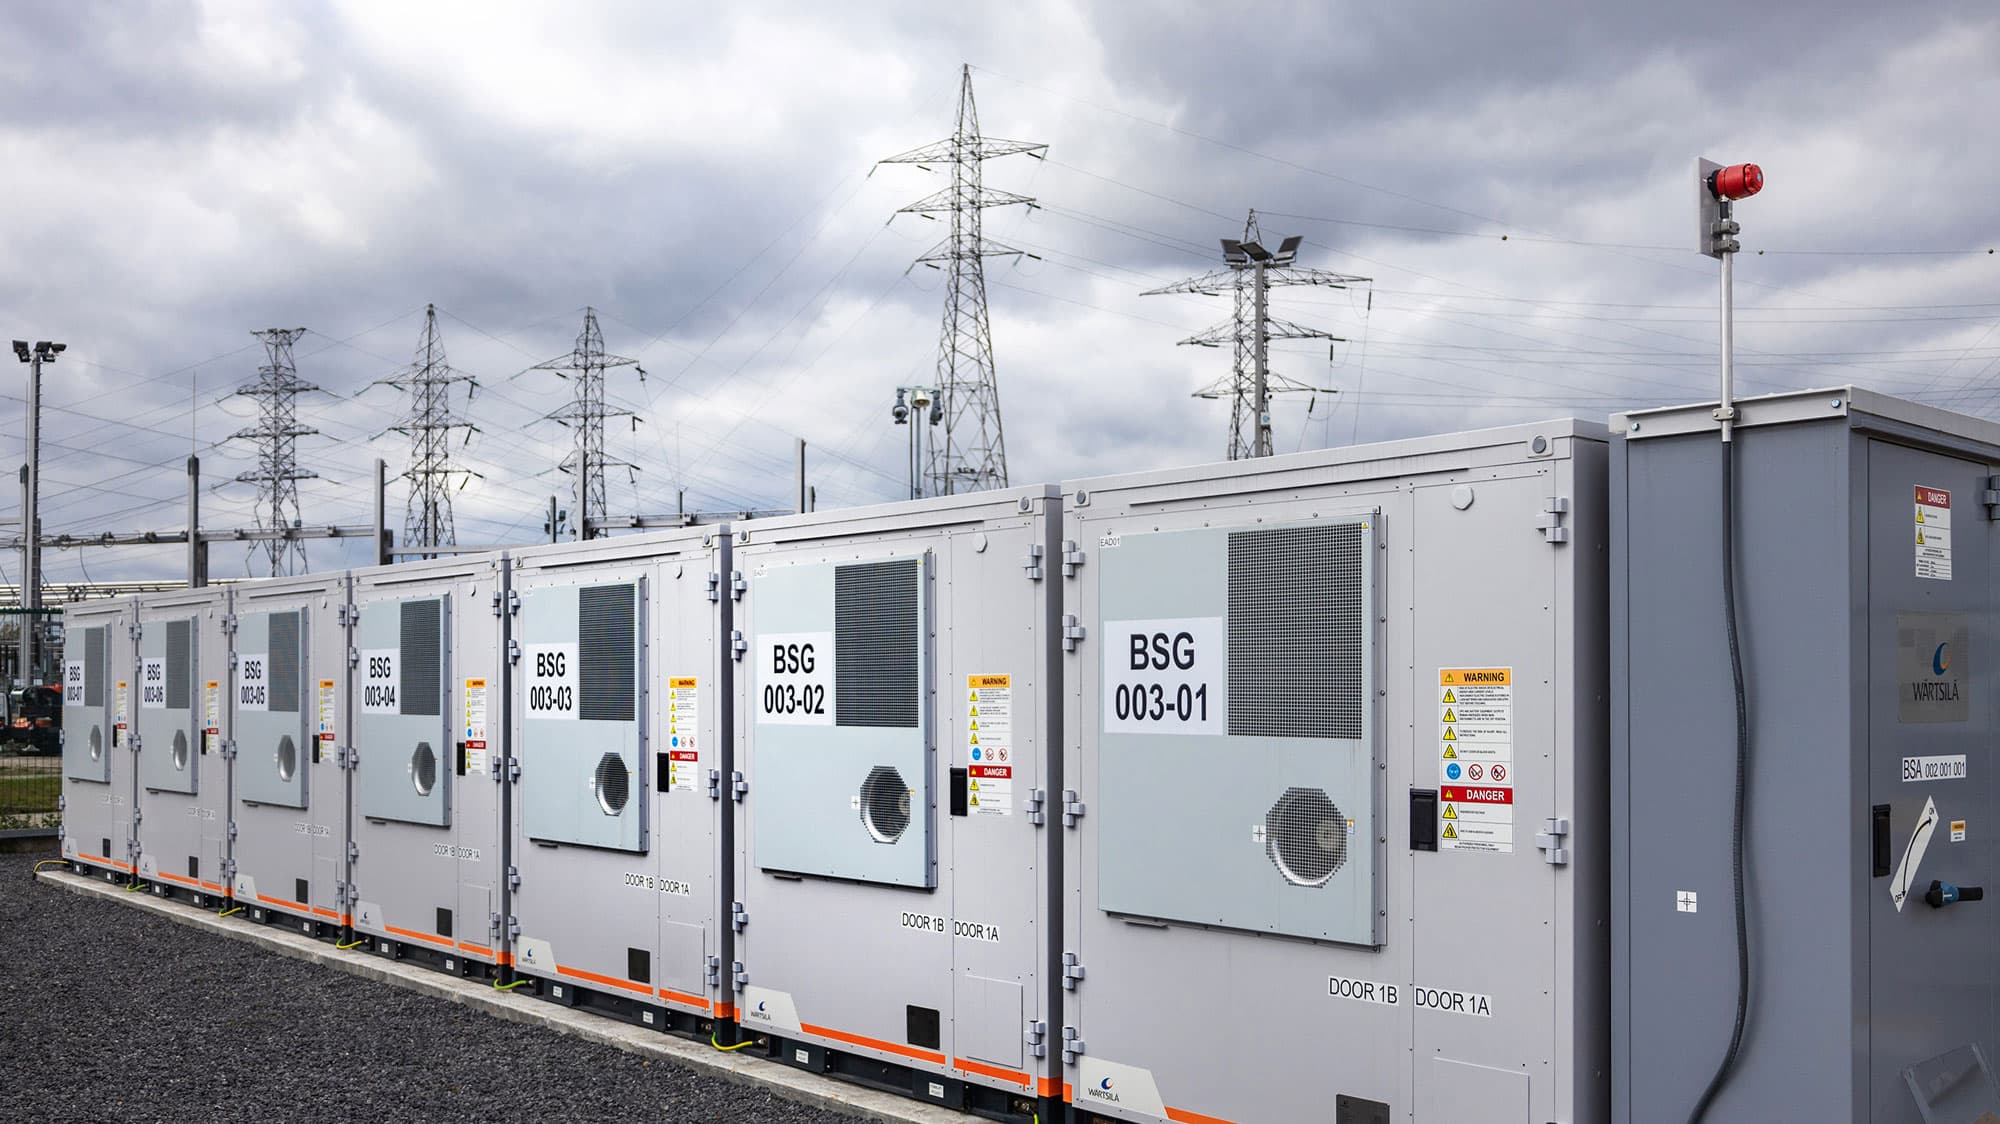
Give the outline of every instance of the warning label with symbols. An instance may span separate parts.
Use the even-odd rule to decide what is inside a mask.
[[[965,759],[968,765],[967,810],[970,815],[1012,815],[1013,805],[1011,756],[1014,750],[1011,675],[1001,674],[976,674],[967,676]]]
[[[1915,577],[1949,581],[1952,577],[1951,496],[1949,490],[1918,485],[1914,487],[1915,513]]]
[[[1441,792],[1439,837],[1441,849],[1506,853],[1513,852],[1513,717],[1511,668],[1440,668],[1438,707]]]
[[[115,684],[115,692],[113,732],[113,747],[121,747],[125,744],[128,725],[129,682],[120,681]]]
[[[317,682],[317,737],[320,742],[329,744],[335,741],[335,681],[331,679],[322,679]]]
[[[479,775],[488,772],[488,684],[486,678],[465,678],[463,682],[463,720],[462,735],[465,742],[468,774]]]
[[[699,774],[699,752],[698,677],[670,677],[668,687],[668,791],[695,791]]]
[[[204,688],[203,729],[203,754],[217,753],[220,748],[219,714],[220,710],[220,683],[216,681],[205,681]]]

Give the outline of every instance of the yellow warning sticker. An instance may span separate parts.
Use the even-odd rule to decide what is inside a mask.
[[[1458,818],[1455,808],[1451,804],[1446,804],[1442,816],[1445,820],[1453,820]]]
[[[1511,685],[1511,668],[1447,668],[1440,671],[1440,686],[1476,685],[1502,686]]]
[[[1454,825],[1447,824],[1444,829],[1443,839],[1455,841],[1459,838]]]
[[[1511,667],[1444,667],[1439,670],[1438,720],[1439,768],[1443,799],[1439,813],[1443,850],[1512,853],[1514,793],[1512,668]]]
[[[1013,811],[1013,751],[1016,747],[1012,721],[1013,698],[1010,674],[973,674],[967,676],[968,692],[965,737],[962,750],[969,777],[968,807],[981,816],[1011,816]]]
[[[1452,689],[1448,688],[1444,692],[1442,702],[1447,705],[1456,703],[1457,699],[1455,693]]]

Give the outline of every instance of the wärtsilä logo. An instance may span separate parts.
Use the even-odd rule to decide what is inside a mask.
[[[1951,657],[1948,652],[1948,643],[1940,643],[1934,651],[1932,662],[1934,674],[1942,677],[1951,665]]]
[[[766,1005],[766,1001],[759,1001],[753,1011],[751,1012],[753,1016],[767,1019],[770,1017],[767,1011]]]
[[[1118,1103],[1120,1099],[1118,1095],[1112,1091],[1114,1083],[1111,1077],[1105,1077],[1093,1086],[1085,1086],[1085,1091],[1088,1096],[1113,1103]]]
[[[1919,680],[1908,684],[1912,693],[1912,701],[1918,703],[1936,703],[1949,704],[1958,702],[1960,698],[1960,685],[1956,679],[1943,679],[1951,667],[1953,658],[1949,648],[1949,641],[1936,645],[1931,659],[1932,671],[1938,678],[1931,680]]]

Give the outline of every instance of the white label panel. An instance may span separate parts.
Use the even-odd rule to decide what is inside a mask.
[[[757,693],[753,703],[759,723],[773,724],[833,726],[836,702],[834,695],[834,640],[831,632],[767,633],[758,637]]]
[[[203,722],[204,754],[215,753],[220,749],[220,697],[221,685],[219,681],[206,681],[204,687]]]
[[[1007,816],[1013,813],[1012,756],[1014,749],[1011,676],[1007,674],[976,674],[967,676],[965,757],[968,771],[968,813],[975,816]]]
[[[488,695],[487,679],[480,677],[463,679],[463,734],[466,744],[468,775],[484,775],[488,769],[487,747]]]
[[[1951,494],[1948,490],[1916,485],[1914,489],[1915,511],[1915,577],[1950,581],[1952,577]]]
[[[64,662],[63,679],[63,688],[66,705],[83,705],[85,693],[85,663],[81,660],[68,660]]]
[[[161,657],[142,658],[140,671],[141,709],[166,709],[165,659]]]
[[[1104,732],[1189,735],[1227,734],[1228,652],[1226,617],[1109,621],[1104,622],[1102,717]]]
[[[525,718],[547,720],[573,720],[579,717],[577,690],[578,680],[577,645],[573,643],[535,644],[525,646],[522,665],[526,670]]]
[[[240,653],[237,671],[236,706],[239,711],[264,712],[269,710],[269,666],[267,653]]]
[[[384,714],[400,714],[399,687],[399,650],[392,648],[365,650],[361,651],[362,684],[361,695],[362,709],[365,713]]]
[[[1907,757],[1902,758],[1902,779],[1904,783],[1965,779],[1968,775],[1968,760],[1966,755],[1950,755],[1945,756]]]
[[[670,677],[668,695],[668,791],[695,791],[700,773],[699,701],[698,676]]]

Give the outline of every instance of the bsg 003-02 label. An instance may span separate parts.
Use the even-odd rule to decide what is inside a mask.
[[[827,632],[769,633],[757,637],[756,721],[766,724],[803,725],[834,725],[835,716],[834,667],[835,657],[833,633]]]

